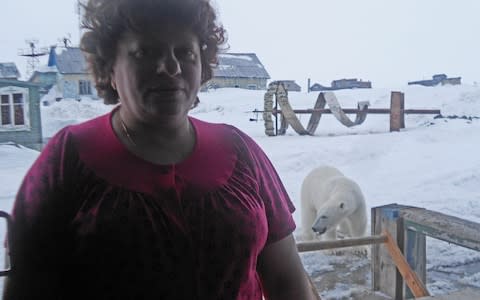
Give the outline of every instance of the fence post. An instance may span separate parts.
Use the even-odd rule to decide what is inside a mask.
[[[404,244],[403,253],[408,263],[413,270],[421,281],[426,285],[426,238],[425,234],[409,229],[403,216],[406,213],[414,212],[416,210],[425,210],[422,208],[412,208],[402,212],[401,215],[403,221],[404,231]],[[404,284],[403,287],[403,291],[406,298],[414,298],[409,288]]]
[[[380,291],[395,300],[403,300],[405,295],[403,287],[404,283],[401,275],[398,270],[387,249],[382,245],[377,244],[372,246],[372,289],[375,291]],[[391,204],[383,206],[371,208],[371,217],[372,235],[380,235],[384,230],[388,231],[401,250],[404,250],[404,231],[403,220],[400,215],[401,211],[412,207],[396,204]]]
[[[405,128],[404,112],[405,108],[404,103],[404,95],[402,92],[398,92],[392,91],[391,94],[390,120],[390,132],[395,131],[400,131],[401,128]]]

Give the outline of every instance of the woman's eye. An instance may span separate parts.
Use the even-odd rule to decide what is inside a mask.
[[[149,55],[153,52],[148,49],[147,49],[141,48],[143,49],[139,49],[132,51],[131,55],[135,58],[138,59],[142,59],[149,56]]]
[[[138,59],[143,58],[145,54],[143,50],[141,49],[136,49],[138,50],[134,50],[130,52],[130,55],[135,58]]]
[[[179,49],[178,52],[179,57],[181,57],[183,59],[194,61],[196,59],[196,55],[194,51],[192,49],[188,49],[187,48],[183,49]]]

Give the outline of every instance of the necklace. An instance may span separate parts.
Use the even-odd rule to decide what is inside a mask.
[[[137,145],[134,141],[129,132],[128,129],[120,115],[120,113],[118,113],[119,119],[124,133],[127,138],[132,145],[136,147]]]

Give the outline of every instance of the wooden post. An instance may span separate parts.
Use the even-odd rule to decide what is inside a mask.
[[[380,291],[395,300],[403,300],[405,294],[403,288],[403,279],[389,253],[386,248],[378,244],[372,246],[372,289],[375,291]],[[394,204],[372,208],[371,217],[372,235],[381,235],[384,230],[390,232],[392,238],[400,249],[404,250],[404,231],[403,220],[400,216],[401,212],[412,207]]]
[[[399,272],[400,272],[405,283],[408,285],[409,289],[415,298],[429,296],[428,290],[426,288],[424,283],[412,269],[405,258],[395,242],[388,231],[384,230],[383,233],[387,238],[385,245],[397,267]],[[406,298],[411,298],[410,296],[406,296]]]
[[[398,92],[392,91],[391,96],[390,120],[390,132],[395,131],[400,131],[401,128],[405,128],[404,112],[405,108],[404,103],[404,94],[400,92]]]
[[[407,222],[404,217],[405,215],[415,211],[419,211],[420,210],[425,211],[425,209],[416,209],[412,208],[402,212],[401,216],[403,220],[404,232],[404,246],[403,253],[408,263],[415,272],[420,280],[424,283],[426,283],[426,242],[426,238],[425,234],[409,229]],[[403,288],[406,298],[413,298],[412,292],[405,284]]]

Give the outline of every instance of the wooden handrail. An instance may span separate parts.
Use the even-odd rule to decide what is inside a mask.
[[[344,239],[340,240],[327,241],[301,242],[297,243],[298,252],[316,251],[321,250],[339,248],[357,246],[375,244],[385,243],[387,241],[387,237],[382,235],[378,235],[374,236],[371,236],[359,238]]]

